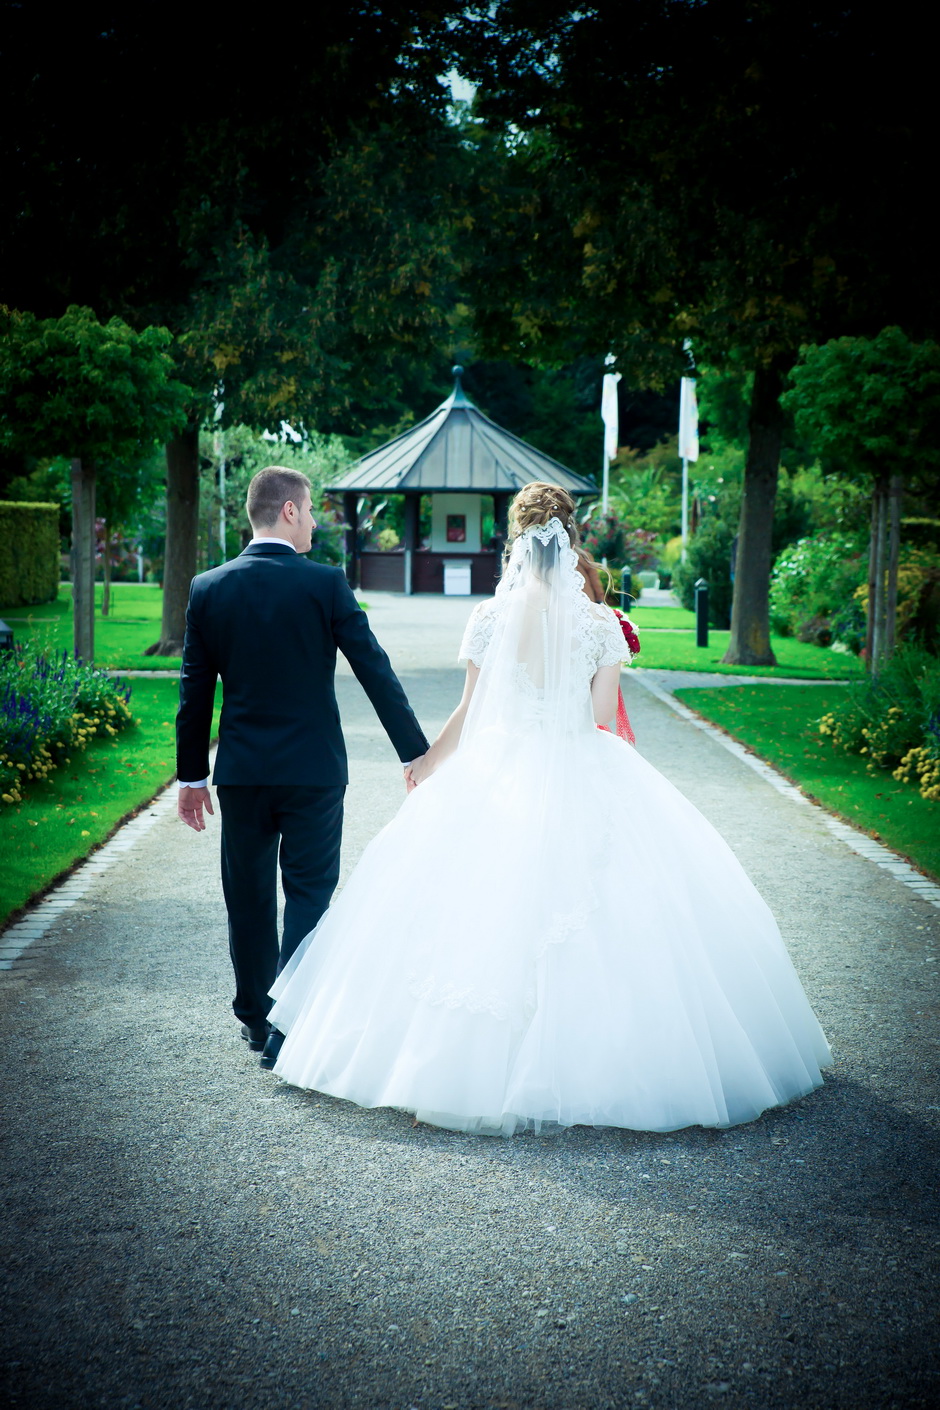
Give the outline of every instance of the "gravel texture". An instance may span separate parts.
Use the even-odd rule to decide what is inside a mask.
[[[0,1403],[25,1407],[170,1407],[276,1410],[298,1407],[538,1407],[547,1410],[632,1406],[693,1410],[703,1407],[931,1407],[940,1400],[936,1346],[938,1113],[936,944],[940,913],[826,832],[815,808],[799,807],[627,679],[625,688],[640,747],[721,829],[772,906],[836,1056],[825,1087],[798,1104],[726,1133],[693,1129],[666,1136],[580,1128],[546,1137],[478,1138],[413,1126],[409,1117],[296,1092],[261,1072],[233,1022],[215,826],[200,838],[160,818],[0,980],[4,1041],[4,1330],[0,1362]],[[452,665],[467,601],[376,596],[371,613],[427,730],[435,731],[459,696],[460,675]],[[344,868],[399,804],[400,771],[355,681],[343,670],[338,684],[352,762]],[[625,924],[629,924],[630,837],[624,837]],[[599,825],[586,798],[582,826]]]

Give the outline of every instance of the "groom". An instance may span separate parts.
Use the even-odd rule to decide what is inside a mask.
[[[272,981],[326,909],[338,880],[344,792],[348,780],[345,748],[333,686],[337,647],[347,656],[405,768],[429,748],[402,688],[340,569],[307,560],[314,527],[309,479],[297,471],[271,466],[256,473],[248,488],[247,511],[254,537],[240,556],[193,579],[187,613],[177,726],[178,815],[196,833],[205,829],[205,812],[214,813],[208,786],[210,729],[217,676],[223,682],[223,701],[214,778],[221,815],[221,869],[236,990],[233,1008],[251,1048],[262,1051],[261,1066],[273,1068],[283,1037],[267,1024]],[[283,938],[278,943],[276,914],[278,861],[285,898]]]

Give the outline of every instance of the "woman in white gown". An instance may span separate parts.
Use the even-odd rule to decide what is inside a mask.
[[[513,502],[511,555],[495,596],[472,612],[460,653],[468,664],[464,698],[427,756],[415,766],[416,786],[390,824],[370,843],[339,897],[276,981],[270,1022],[286,1035],[274,1072],[290,1083],[370,1106],[402,1108],[425,1122],[464,1131],[510,1134],[518,1128],[583,1124],[661,1131],[696,1125],[723,1127],[750,1120],[819,1086],[828,1048],[769,911],[725,842],[688,801],[630,746],[595,726],[613,718],[625,645],[617,616],[588,597],[578,565],[573,503],[563,491],[542,484],[527,486]]]

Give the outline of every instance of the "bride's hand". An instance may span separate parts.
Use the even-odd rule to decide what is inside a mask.
[[[434,762],[430,752],[413,761],[409,770],[409,791],[427,779],[434,770]]]

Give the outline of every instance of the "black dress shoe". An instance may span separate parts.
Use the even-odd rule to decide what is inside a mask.
[[[286,1035],[272,1028],[263,1047],[260,1064],[263,1069],[270,1070],[274,1068]]]
[[[263,1050],[268,1039],[269,1033],[268,1024],[256,1027],[244,1024],[241,1028],[241,1037],[248,1042],[249,1048],[253,1051],[259,1051]]]

